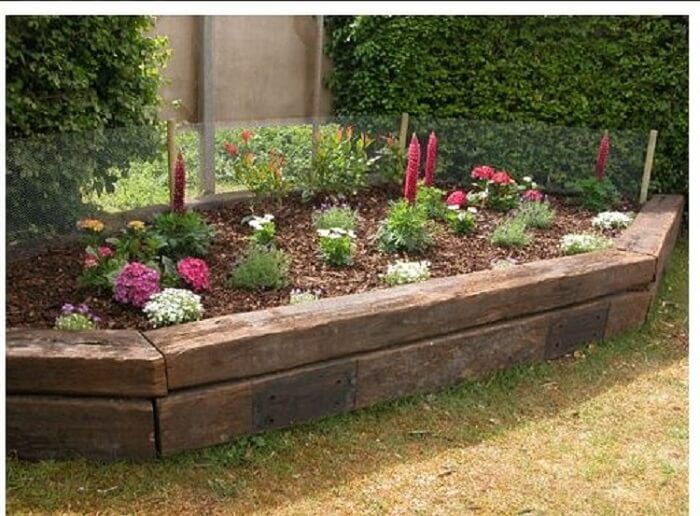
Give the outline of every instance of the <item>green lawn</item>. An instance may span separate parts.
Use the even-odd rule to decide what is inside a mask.
[[[477,382],[468,382],[435,395],[419,396],[195,452],[158,462],[100,464],[83,460],[31,463],[9,459],[7,467],[7,512],[70,512],[191,514],[200,513],[245,513],[324,514],[332,513],[563,514],[686,514],[688,509],[688,244],[679,242],[651,319],[642,329],[599,346],[592,346],[571,358],[501,372]]]

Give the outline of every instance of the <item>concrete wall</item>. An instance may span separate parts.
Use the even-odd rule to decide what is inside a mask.
[[[316,46],[316,19],[311,16],[216,16],[214,24],[214,62],[215,120],[222,123],[246,120],[311,117],[313,108],[314,69]],[[156,23],[155,33],[169,37],[172,54],[165,73],[168,83],[160,90],[165,103],[161,111],[161,118],[174,118],[194,122],[198,121],[198,72],[200,56],[200,18],[193,16],[159,16]],[[331,104],[330,94],[324,87],[321,97],[321,115],[330,114]],[[331,63],[324,57],[324,75]],[[171,103],[178,99],[180,107],[175,109]]]

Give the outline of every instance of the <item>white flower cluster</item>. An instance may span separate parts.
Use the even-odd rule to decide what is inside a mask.
[[[172,288],[167,288],[162,291],[152,295],[143,309],[148,318],[148,321],[155,327],[184,323],[201,319],[203,313],[203,309],[200,296],[195,294],[188,290]]]
[[[447,209],[455,212],[459,220],[463,220],[466,216],[467,212],[473,214],[479,213],[477,207],[467,207],[466,210],[462,210],[459,205],[448,205]]]
[[[417,282],[427,280],[430,276],[430,267],[431,263],[428,261],[412,261],[397,260],[393,264],[389,264],[387,268],[387,272],[384,276],[384,281],[391,286]]]
[[[589,252],[603,249],[610,246],[610,240],[601,236],[593,234],[582,233],[580,234],[568,234],[563,236],[560,241],[560,249],[566,254],[576,254]]]
[[[490,266],[491,264],[491,269],[496,270],[503,270],[511,268],[517,265],[517,261],[511,258],[506,258],[502,259],[495,259],[491,261]]]
[[[336,239],[341,238],[347,236],[353,239],[357,236],[354,231],[336,227],[328,229],[318,229],[317,233],[320,237],[325,238]]]
[[[290,293],[290,298],[289,302],[291,305],[295,305],[317,300],[320,298],[320,291],[314,291],[298,289],[293,289]]]
[[[536,189],[538,186],[536,182],[534,182],[530,176],[526,176],[522,178],[521,182],[521,186],[525,189]]]
[[[274,216],[271,214],[266,214],[262,217],[256,216],[252,216],[247,219],[247,224],[255,230],[258,231],[264,228],[266,225],[274,220]]]
[[[477,204],[482,201],[486,200],[489,196],[489,192],[488,187],[482,191],[476,192],[472,191],[467,194],[467,202],[471,204]]]
[[[616,211],[606,211],[598,214],[592,220],[592,226],[603,229],[622,229],[628,227],[634,218],[630,214]]]

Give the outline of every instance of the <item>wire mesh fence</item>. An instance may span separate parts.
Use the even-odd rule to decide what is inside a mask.
[[[379,116],[359,115],[353,116],[216,123],[214,133],[212,170],[204,170],[202,125],[181,123],[177,126],[175,146],[185,161],[187,173],[187,198],[194,199],[201,195],[203,178],[213,174],[216,193],[248,189],[251,185],[250,169],[267,174],[283,174],[286,183],[298,188],[317,180],[324,170],[335,167],[343,152],[353,153],[354,143],[361,139],[370,164],[367,171],[387,180],[401,182],[405,145],[415,131],[424,149],[430,132],[435,131],[439,139],[437,181],[445,185],[468,187],[471,182],[469,172],[476,165],[487,164],[506,170],[516,178],[531,176],[545,189],[555,192],[567,190],[576,179],[593,174],[602,130],[554,126],[543,124],[495,123],[454,118],[412,117],[402,133],[401,116]],[[167,204],[169,199],[169,176],[166,124],[53,135],[7,141],[7,240],[10,248],[33,239],[72,233],[78,217],[101,216],[159,204]],[[627,198],[636,199],[640,188],[647,135],[640,131],[610,131],[611,146],[607,168],[608,177]],[[266,165],[260,169],[240,166],[247,160]],[[333,146],[347,139],[352,143],[345,151]],[[333,152],[323,153],[328,146]]]

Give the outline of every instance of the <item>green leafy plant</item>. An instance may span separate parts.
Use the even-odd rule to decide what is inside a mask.
[[[353,264],[353,255],[355,248],[354,240],[355,236],[353,231],[340,228],[333,228],[329,229],[321,229],[317,230],[321,254],[325,262],[333,266],[346,266]]]
[[[526,232],[526,225],[525,221],[519,218],[508,218],[499,224],[494,230],[491,237],[491,243],[500,247],[512,248],[523,247],[529,244],[531,239]]]
[[[252,242],[258,245],[267,246],[274,244],[276,235],[276,227],[274,221],[274,216],[271,214],[266,214],[262,217],[256,216],[245,217],[244,221],[253,229],[253,233],[250,238]]]
[[[476,226],[475,208],[471,208],[467,210],[453,209],[447,209],[445,216],[445,220],[453,231],[458,234],[470,234],[475,230]]]
[[[163,253],[176,261],[187,256],[206,256],[215,235],[214,231],[197,212],[190,211],[182,214],[170,212],[162,213],[156,216],[153,221],[153,234],[165,241]]]
[[[431,222],[428,218],[426,211],[418,205],[412,205],[403,199],[391,203],[387,216],[381,224],[376,239],[379,247],[382,251],[391,253],[399,251],[420,252],[428,248],[432,243]]]
[[[417,191],[416,204],[425,210],[429,218],[435,220],[439,220],[443,219],[447,211],[447,207],[444,200],[445,192],[437,187],[427,186],[420,184]]]
[[[110,237],[105,240],[114,247],[116,256],[126,261],[137,261],[145,263],[154,260],[161,250],[165,248],[167,244],[166,239],[161,235],[155,232],[145,229],[139,229],[132,227],[128,227],[123,230],[120,237]]]
[[[377,151],[371,169],[372,171],[377,173],[385,182],[392,184],[402,184],[406,163],[406,149],[401,147],[399,140],[394,135],[390,134],[380,138],[385,142]]]
[[[261,289],[266,290],[276,290],[286,287],[289,283],[289,268],[292,260],[286,253],[278,249],[262,247],[255,245],[249,246],[241,260],[233,270],[230,276],[230,284],[235,287],[251,290]]]
[[[312,215],[313,226],[318,230],[323,229],[339,228],[350,231],[355,230],[357,223],[357,212],[348,206],[344,205],[340,206],[331,206],[315,211]]]
[[[551,227],[556,215],[556,210],[554,210],[548,202],[526,202],[521,205],[516,215],[516,216],[525,222],[527,228],[547,229]]]
[[[589,210],[599,212],[607,210],[613,207],[619,201],[620,195],[617,189],[611,181],[606,177],[601,181],[592,176],[577,180],[573,185],[577,195],[577,199],[580,204]]]

